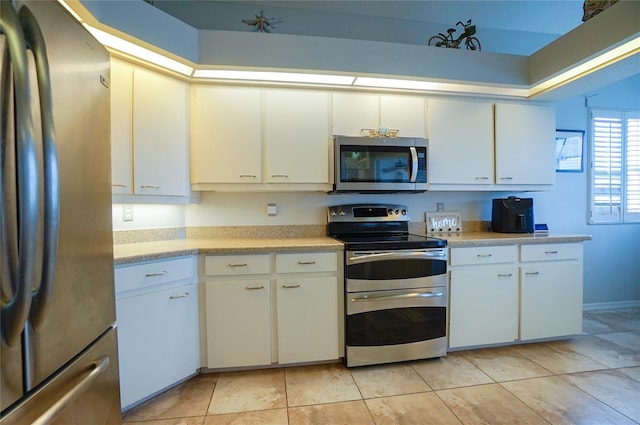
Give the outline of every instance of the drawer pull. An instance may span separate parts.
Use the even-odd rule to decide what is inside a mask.
[[[229,263],[228,266],[231,267],[243,267],[247,266],[247,263]]]
[[[112,187],[116,187],[125,188],[128,186],[124,184],[112,184]]]
[[[147,189],[159,189],[160,187],[156,185],[140,185],[140,188]]]
[[[525,272],[525,275],[538,275],[541,273],[539,272]]]
[[[492,254],[477,254],[477,257],[480,258],[488,258],[492,256]]]
[[[264,289],[264,286],[248,286],[244,288],[247,290],[259,290]]]
[[[513,180],[513,177],[501,177],[500,180],[506,180],[510,181]]]
[[[160,271],[162,272],[157,272],[149,273],[145,274],[145,277],[154,277],[163,276],[167,274],[167,271]]]
[[[480,181],[485,181],[489,179],[488,177],[475,177],[475,180]]]
[[[554,251],[545,251],[544,253],[548,255],[553,254],[558,254],[558,251],[556,250]]]
[[[311,265],[316,264],[316,261],[298,261],[298,264],[301,265]]]
[[[187,292],[183,293],[185,294],[178,295],[174,295],[169,297],[169,299],[175,299],[184,298],[189,296],[189,293]]]
[[[498,277],[511,277],[514,275],[511,273],[507,273],[509,274],[498,274]]]
[[[282,285],[282,288],[288,289],[299,288],[300,286],[300,284],[296,284],[294,285]]]
[[[242,174],[239,176],[242,178],[256,178],[256,175]]]
[[[273,174],[272,177],[275,178],[288,178],[288,175],[286,174]]]

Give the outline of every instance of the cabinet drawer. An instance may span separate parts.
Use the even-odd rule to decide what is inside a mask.
[[[522,262],[541,261],[557,260],[578,259],[582,259],[582,244],[578,243],[562,243],[560,244],[525,245],[522,244],[520,253]]]
[[[117,294],[126,291],[148,288],[152,286],[181,281],[189,279],[197,280],[196,263],[196,257],[183,257],[169,260],[140,263],[134,265],[120,266],[115,268],[115,289]]]
[[[250,254],[248,255],[232,255],[210,256],[205,256],[205,272],[207,276],[220,275],[220,276],[241,275],[266,274],[270,273],[270,254]]]
[[[280,254],[276,254],[276,273],[282,273],[317,272],[335,272],[337,269],[337,254],[333,252],[325,253],[302,253]]]
[[[489,264],[516,262],[517,258],[517,245],[509,245],[507,246],[468,247],[462,248],[450,248],[450,262],[451,266]]]

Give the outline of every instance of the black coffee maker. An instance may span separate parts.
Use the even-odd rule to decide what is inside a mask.
[[[506,198],[493,199],[492,208],[492,214],[491,229],[493,232],[506,233],[534,233],[533,198],[520,198],[511,196]]]

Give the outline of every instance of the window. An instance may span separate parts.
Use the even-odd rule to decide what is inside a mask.
[[[591,119],[590,138],[591,155],[590,180],[591,184],[590,199],[590,223],[613,223],[640,222],[640,111],[627,111],[601,110],[591,109],[590,114]]]

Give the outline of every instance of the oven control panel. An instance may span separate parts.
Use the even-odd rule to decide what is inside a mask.
[[[367,222],[402,221],[410,221],[407,207],[405,205],[387,204],[350,204],[346,205],[340,205],[328,207],[328,222]]]

